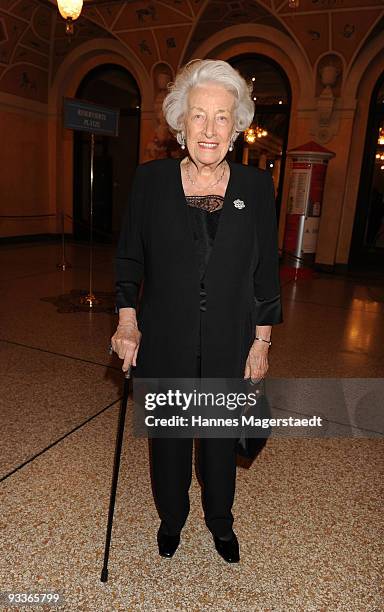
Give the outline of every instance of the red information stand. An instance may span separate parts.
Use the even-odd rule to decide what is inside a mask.
[[[287,154],[292,160],[292,169],[287,211],[283,251],[284,251],[282,271],[284,275],[294,279],[312,276],[313,272],[311,267],[315,260],[317,241],[326,171],[328,162],[335,154],[313,141],[311,141],[303,145],[290,150]]]

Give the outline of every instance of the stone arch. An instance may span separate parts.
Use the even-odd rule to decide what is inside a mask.
[[[359,188],[364,149],[362,145],[365,141],[371,96],[377,82],[384,71],[384,49],[380,40],[374,38],[362,51],[347,74],[343,90],[345,105],[355,110],[353,126],[352,130],[354,135],[349,153],[348,174],[346,178],[342,212],[336,256],[336,262],[344,265],[348,264],[355,215]]]
[[[313,70],[307,58],[293,40],[288,36],[272,27],[256,24],[235,25],[224,29],[209,38],[200,45],[194,53],[194,57],[205,58],[212,54],[223,59],[227,59],[235,55],[246,53],[257,53],[274,59],[284,70],[291,84],[292,95],[299,99],[307,95],[312,95],[314,83]]]
[[[117,41],[110,41],[103,39],[94,39],[74,49],[65,59],[61,65],[54,79],[49,92],[48,109],[48,174],[49,208],[50,212],[56,212],[63,211],[70,215],[72,210],[73,160],[73,131],[64,129],[62,122],[62,115],[63,97],[73,97],[84,76],[95,67],[105,64],[116,64],[128,70],[136,80],[141,96],[141,143],[142,145],[145,125],[151,121],[152,115],[153,91],[151,79],[138,58],[132,52]]]
[[[92,68],[105,63],[115,63],[127,69],[135,79],[140,90],[143,110],[150,108],[152,92],[151,85],[151,80],[144,66],[140,60],[129,48],[114,40],[94,39],[75,48],[65,59],[59,68],[50,88],[49,95],[49,111],[54,112],[58,108],[61,96],[65,94],[69,96],[73,95],[82,79]]]
[[[383,52],[383,44],[382,37],[377,36],[363,47],[360,53],[352,64],[347,68],[345,77],[344,90],[344,96],[348,99],[353,100],[357,99],[357,95],[360,85],[366,77],[368,71],[370,72],[373,64],[377,65],[381,60],[381,66],[383,66],[382,62]],[[377,66],[377,72],[380,68]]]

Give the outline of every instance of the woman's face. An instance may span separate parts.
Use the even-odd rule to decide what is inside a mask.
[[[188,96],[188,104],[184,128],[187,147],[191,158],[196,164],[211,165],[216,165],[224,158],[228,150],[231,137],[234,132],[234,116],[235,96],[221,85],[214,83],[207,83],[191,89]]]

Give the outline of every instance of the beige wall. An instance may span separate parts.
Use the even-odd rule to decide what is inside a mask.
[[[47,166],[47,116],[28,107],[29,101],[22,100],[24,108],[13,105],[11,100],[4,101],[0,100],[0,132],[1,136],[0,147],[0,215],[30,215],[49,214],[48,197]],[[24,235],[50,232],[54,226],[51,219],[8,219],[0,218],[0,236]]]

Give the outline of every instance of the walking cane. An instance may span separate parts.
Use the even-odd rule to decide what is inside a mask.
[[[127,404],[129,392],[129,384],[131,377],[131,368],[130,366],[124,376],[123,394],[119,414],[116,438],[115,452],[112,479],[107,527],[103,566],[101,574],[101,582],[107,582],[108,578],[108,564],[110,547],[115,503],[116,493],[119,473],[121,453],[125,422]],[[112,347],[109,348],[109,353],[112,354]]]

